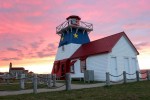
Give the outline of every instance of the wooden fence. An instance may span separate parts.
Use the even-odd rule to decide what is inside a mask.
[[[27,84],[24,84],[28,82],[33,84],[33,93],[37,93],[38,89],[38,84],[46,84],[48,89],[54,89],[59,88],[65,86],[67,87],[64,89],[68,90],[71,90],[71,77],[70,73],[66,73],[66,75],[60,77],[56,77],[56,74],[41,75],[35,74],[29,77],[28,75],[26,78],[24,74],[22,74],[21,73],[20,78],[14,80],[18,80],[16,81],[20,83],[19,84],[20,89],[25,89],[25,85]],[[65,79],[64,81],[66,82],[60,84],[64,84],[60,86],[57,86],[57,84],[59,80],[56,80],[63,77]],[[11,86],[10,80],[12,80],[12,77],[5,77],[4,81],[6,84],[10,84]]]
[[[128,80],[134,80],[138,82],[138,81],[143,80],[150,80],[150,71],[146,71],[142,73],[143,72],[136,71],[135,73],[129,74],[131,73],[126,73],[126,71],[123,71],[123,73],[117,76],[113,75],[108,72],[106,72],[106,85],[109,86],[110,86],[111,83],[121,83],[119,82],[127,83]],[[118,81],[113,81],[110,79],[110,75],[112,77],[119,77],[123,76],[123,79]],[[127,78],[127,75],[136,75],[136,78],[130,79]],[[141,75],[142,76],[142,74],[146,74],[146,77],[141,77],[140,78],[140,73]]]

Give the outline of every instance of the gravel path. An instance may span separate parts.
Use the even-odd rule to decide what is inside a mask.
[[[23,94],[33,93],[33,89],[27,89],[29,90],[25,90],[13,91],[0,91],[0,96],[14,95]],[[105,83],[97,83],[95,84],[72,84],[71,87],[73,89],[80,89],[87,88],[100,87],[105,85]],[[59,88],[53,89],[38,89],[37,93],[38,91],[38,93],[45,92],[60,91],[66,90],[64,89],[67,87],[64,86]],[[59,86],[63,85],[63,83],[59,83],[59,84],[56,85]]]

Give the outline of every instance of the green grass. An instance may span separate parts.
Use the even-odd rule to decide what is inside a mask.
[[[0,91],[10,91],[21,90],[20,87],[19,82],[17,83],[13,84],[15,83],[5,84],[0,84]],[[86,83],[88,82],[84,83],[84,81],[72,81],[72,84],[92,84],[99,83],[101,82],[97,82],[95,81],[96,82]],[[32,83],[25,83],[25,89],[33,89],[33,87]],[[46,84],[38,84],[38,88],[48,88]],[[56,81],[60,83],[65,83],[65,81],[59,80],[61,81]]]
[[[0,84],[0,91],[10,91],[21,90],[20,87],[21,86],[17,83],[18,84]],[[32,83],[25,83],[25,89],[33,89],[33,87]],[[38,88],[47,88],[47,85],[45,84],[38,84]]]
[[[150,81],[144,81],[142,82],[138,82],[125,84],[115,85],[108,87],[101,87],[86,89],[74,90],[68,91],[50,92],[45,93],[31,94],[26,94],[14,96],[6,96],[0,97],[0,100],[150,100]]]
[[[74,84],[92,84],[101,83],[105,83],[101,81],[92,81],[88,83],[89,82],[85,82],[82,80],[83,81],[76,80],[72,80],[71,83]],[[61,83],[65,83],[65,80],[59,80],[56,82]]]

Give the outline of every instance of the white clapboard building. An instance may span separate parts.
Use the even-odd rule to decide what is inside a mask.
[[[105,81],[106,79],[106,72],[108,72],[113,75],[116,76],[122,74],[123,70],[130,74],[135,73],[136,69],[137,70],[139,71],[139,67],[138,63],[137,56],[139,53],[128,37],[125,33],[126,32],[122,32],[93,41],[90,41],[88,34],[93,30],[93,25],[89,23],[83,22],[82,22],[80,17],[74,15],[67,17],[67,20],[56,28],[56,33],[61,36],[60,37],[60,42],[58,47],[57,54],[55,59],[53,68],[52,72],[54,75],[54,73],[58,76],[62,76],[66,73],[71,73],[71,77],[74,78],[83,78],[84,76],[84,71],[87,70],[94,70],[94,80],[99,81]],[[116,81],[116,80],[120,80],[123,78],[121,77],[111,77],[111,80]],[[127,76],[127,78],[135,78],[135,75],[130,75],[132,76]]]

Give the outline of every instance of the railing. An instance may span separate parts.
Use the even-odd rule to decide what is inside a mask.
[[[74,24],[70,24],[69,21],[66,21],[64,22],[58,26],[56,28],[56,33],[59,34],[60,34],[61,30],[64,29],[69,26],[73,26],[85,28],[91,31],[92,29],[93,31],[93,25],[90,23],[85,22],[81,21],[78,22],[80,23]]]
[[[37,88],[38,81],[36,80],[40,79],[46,79],[46,81],[44,80],[44,81],[47,85],[49,89],[53,88],[52,89],[60,88],[64,86],[66,86],[66,90],[71,90],[71,78],[70,73],[66,73],[66,75],[58,77],[61,78],[65,78],[66,82],[61,85],[62,86],[57,86],[56,83],[56,74],[48,75],[48,77],[44,78],[46,77],[39,77],[35,74],[33,78],[33,85],[34,83],[33,87],[34,85],[33,92],[33,93],[37,93],[37,90],[38,86]]]
[[[70,73],[66,73],[66,75],[62,76],[56,78],[56,74],[52,74],[52,75],[50,74],[42,76],[42,75],[35,74],[32,76],[28,77],[24,77],[24,74],[22,74],[21,73],[20,78],[14,80],[19,80],[16,82],[19,82],[20,89],[25,89],[25,84],[26,82],[30,82],[33,83],[33,93],[37,93],[38,87],[39,84],[43,84],[48,85],[46,86],[50,89],[62,88],[60,87],[66,86],[66,90],[71,90],[71,78]],[[65,82],[63,83],[57,83],[57,78],[64,78],[65,80]],[[11,77],[7,77],[6,81],[8,85],[10,84],[11,86],[9,79],[10,81]]]
[[[137,81],[137,82],[141,80],[150,80],[150,71],[147,71],[142,73],[138,71],[134,72],[136,73],[129,74],[131,73],[126,73],[124,70],[123,73],[119,75],[116,76],[111,74],[108,72],[106,72],[106,85],[108,86],[112,83],[122,83],[120,82],[125,83],[127,83],[128,80],[133,80]],[[123,79],[122,79],[118,81],[114,81],[110,79],[110,75],[112,77],[119,77],[123,76]],[[128,79],[127,76],[128,75],[129,76],[136,75],[136,78],[134,78]],[[142,78],[141,76],[140,78],[140,74],[146,74],[146,77]]]
[[[33,93],[37,93],[38,88],[38,84],[46,84],[49,89],[53,89],[60,88],[64,86],[66,86],[66,90],[71,90],[71,75],[70,73],[66,73],[65,75],[58,77],[56,77],[56,74],[52,74],[52,75],[50,74],[43,76],[35,74],[32,76],[25,77],[23,76],[25,75],[21,74],[20,78],[16,79],[19,80],[20,89],[25,89],[25,82],[28,82],[28,80],[32,82],[30,83],[33,83]],[[122,71],[124,72],[119,75],[113,75],[108,72],[106,74],[106,85],[108,86],[112,84],[113,83],[127,83],[128,81],[131,82],[130,80],[133,80],[139,82],[137,81],[146,80],[150,80],[150,71],[146,71],[141,73],[142,72],[137,71],[134,73],[127,73],[124,71]],[[60,80],[56,80],[59,78],[64,78],[65,80],[65,82],[64,83],[60,83],[58,81]],[[115,81],[117,80],[113,81],[115,80],[111,80],[111,77],[115,77],[119,79],[119,80]],[[137,77],[133,78],[133,77],[129,79],[128,80],[127,76],[132,76],[134,75]],[[6,80],[7,80],[7,84],[9,84],[9,79],[13,78],[11,77],[7,77]],[[141,74],[146,74],[146,77],[140,77],[140,75],[143,75]],[[59,83],[59,85],[57,84]],[[120,79],[119,78],[120,76]]]

